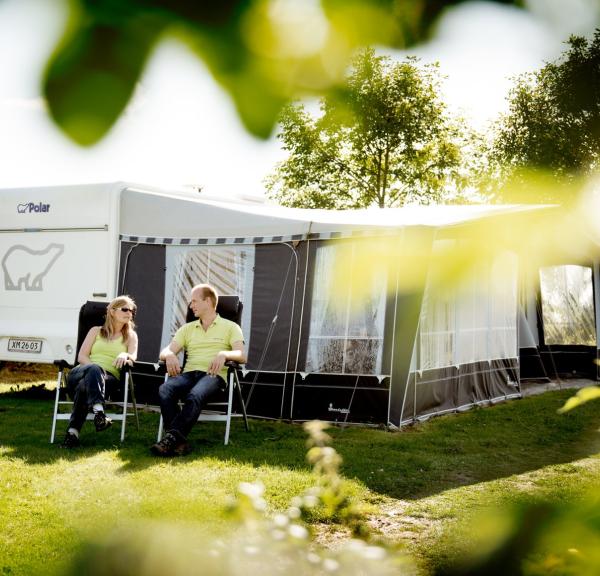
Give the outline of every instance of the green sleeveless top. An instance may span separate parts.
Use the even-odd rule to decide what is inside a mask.
[[[101,337],[99,332],[91,348],[90,357],[91,362],[98,365],[106,371],[114,376],[118,379],[120,376],[120,370],[113,365],[116,358],[121,352],[127,352],[127,347],[123,340],[122,334],[120,337],[114,340],[107,340]]]

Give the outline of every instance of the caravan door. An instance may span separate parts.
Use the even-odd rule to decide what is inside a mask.
[[[3,202],[0,226],[0,360],[39,362],[52,362],[59,359],[74,361],[77,339],[78,310],[86,300],[108,300],[113,297],[115,277],[115,240],[111,230],[111,195],[94,187],[43,188],[2,191]]]

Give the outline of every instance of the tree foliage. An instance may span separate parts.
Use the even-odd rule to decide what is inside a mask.
[[[375,55],[374,49],[365,49],[355,59],[344,84],[320,100],[320,114],[313,116],[300,104],[287,106],[282,116],[279,136],[283,147],[289,154],[267,181],[270,196],[283,205],[302,207],[334,208],[391,207],[415,202],[424,203],[439,201],[450,188],[455,191],[465,185],[460,142],[466,138],[450,119],[438,95],[439,77],[436,65],[420,65],[414,57],[394,64],[388,57]]]
[[[284,105],[298,96],[324,93],[340,81],[351,55],[357,47],[372,44],[400,47],[408,47],[429,37],[440,14],[448,6],[459,4],[466,0],[334,0],[222,0],[215,2],[182,0],[71,0],[69,23],[46,68],[44,90],[51,117],[70,138],[83,145],[91,145],[103,138],[125,108],[156,44],[166,35],[174,36],[187,43],[233,100],[240,118],[250,133],[263,138],[269,136]],[[522,0],[493,0],[498,3],[521,5]]]
[[[600,31],[597,30],[591,42],[582,37],[572,36],[568,42],[569,47],[557,61],[547,64],[539,71],[519,76],[509,95],[509,112],[501,118],[497,126],[497,133],[492,149],[492,157],[506,175],[521,169],[539,169],[548,171],[555,176],[568,178],[578,175],[586,175],[596,170],[600,165]]]

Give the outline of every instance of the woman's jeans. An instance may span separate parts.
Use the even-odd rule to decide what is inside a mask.
[[[69,373],[67,379],[67,390],[69,395],[73,400],[73,409],[69,423],[69,428],[73,428],[80,431],[87,417],[87,415],[95,404],[104,404],[106,387],[116,387],[118,380],[112,375],[96,364],[80,364],[73,368]]]
[[[209,397],[219,390],[223,390],[226,382],[219,376],[209,375],[202,371],[190,371],[169,378],[159,388],[159,396],[162,416],[164,423],[164,429],[181,437],[186,438],[200,414]],[[178,401],[183,401],[183,406],[180,410]]]

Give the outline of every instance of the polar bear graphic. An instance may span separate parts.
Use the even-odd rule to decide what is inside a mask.
[[[23,245],[14,245],[9,248],[2,260],[2,267],[4,274],[4,286],[6,290],[43,291],[43,279],[57,260],[64,253],[64,244],[51,243],[44,250],[33,250]]]

